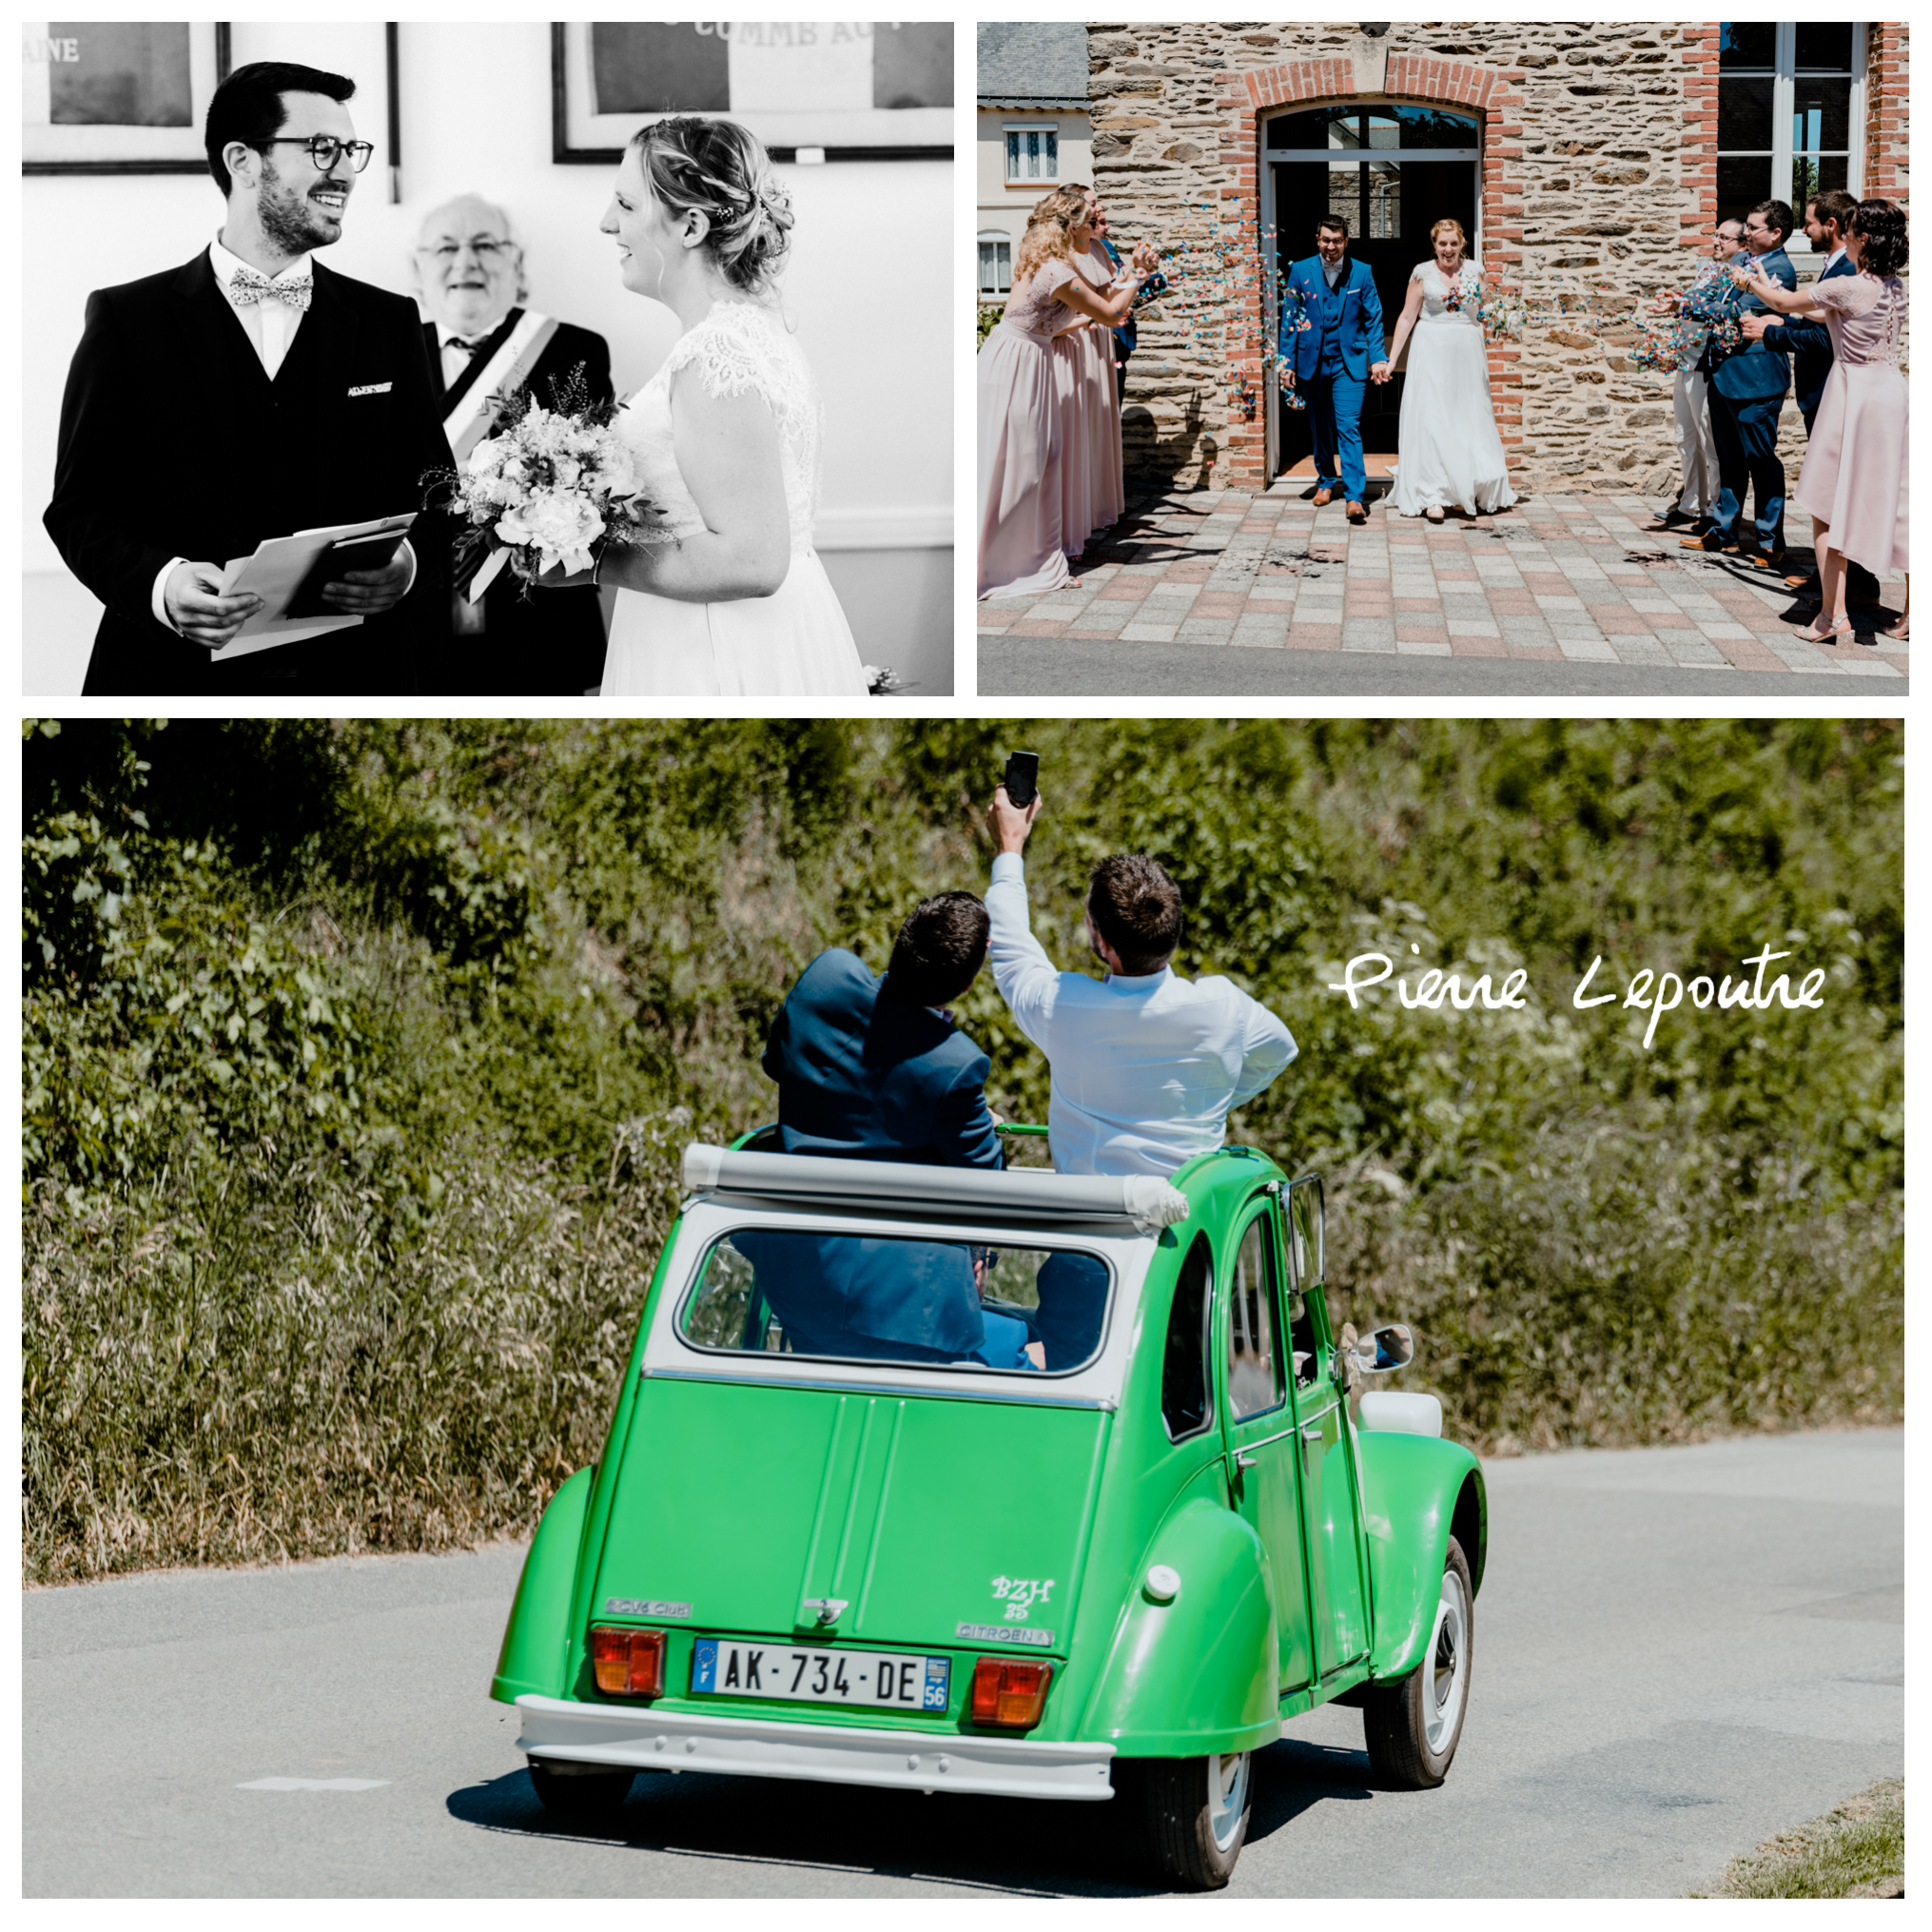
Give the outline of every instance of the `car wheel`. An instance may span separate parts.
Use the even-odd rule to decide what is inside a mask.
[[[556,1765],[532,1758],[527,1766],[535,1792],[546,1809],[559,1818],[583,1821],[608,1817],[621,1807],[630,1794],[634,1773],[625,1769],[608,1771]]]
[[[1199,1890],[1218,1889],[1228,1884],[1244,1842],[1250,1815],[1253,1753],[1244,1752],[1187,1759],[1141,1761],[1142,1799],[1149,1841],[1161,1870],[1181,1886]]]
[[[1367,1748],[1374,1768],[1385,1786],[1404,1789],[1431,1788],[1443,1783],[1456,1749],[1467,1709],[1473,1657],[1473,1593],[1466,1558],[1454,1537],[1449,1540],[1438,1602],[1427,1650],[1419,1668],[1393,1685],[1365,1688],[1362,1704]]]

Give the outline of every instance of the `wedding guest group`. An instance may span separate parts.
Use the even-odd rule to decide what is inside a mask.
[[[1701,537],[1715,507],[1718,491],[1717,452],[1710,420],[1708,379],[1702,367],[1700,354],[1683,358],[1673,376],[1673,426],[1683,478],[1677,498],[1651,527],[1661,532],[1689,526],[1690,535]],[[1653,299],[1652,309],[1660,314],[1681,309],[1687,295],[1693,302],[1708,293],[1727,264],[1741,254],[1743,223],[1732,217],[1715,224],[1708,260],[1684,296],[1666,292]]]
[[[1762,256],[1737,271],[1757,302],[1783,317],[1823,322],[1829,333],[1832,358],[1811,421],[1808,448],[1794,497],[1811,519],[1821,577],[1821,609],[1805,636],[1823,643],[1853,633],[1847,607],[1847,565],[1856,562],[1877,577],[1908,568],[1908,385],[1898,361],[1907,302],[1901,272],[1908,263],[1906,215],[1894,201],[1877,198],[1860,202],[1845,215],[1842,244],[1852,272],[1825,278],[1799,292]],[[1908,616],[1883,634],[1902,640],[1908,636]]]
[[[427,213],[411,252],[432,380],[448,441],[459,465],[493,431],[506,397],[524,387],[540,405],[556,409],[576,382],[582,404],[615,400],[605,338],[526,306],[530,294],[522,248],[505,210],[477,194],[464,194]],[[451,599],[450,646],[430,689],[452,693],[579,696],[598,689],[607,643],[597,590],[592,586],[553,594],[538,601],[505,572],[474,602],[459,589]]]
[[[1743,333],[1733,344],[1712,330],[1697,364],[1705,376],[1720,479],[1717,499],[1704,532],[1679,539],[1684,547],[1734,556],[1747,565],[1783,576],[1786,563],[1784,520],[1786,475],[1777,451],[1778,422],[1791,377],[1784,344],[1766,332]],[[1744,219],[1741,273],[1751,272],[1741,324],[1766,311],[1756,285],[1764,282],[1787,291],[1796,286],[1796,272],[1783,245],[1794,226],[1792,210],[1786,203],[1769,199],[1753,206]],[[1755,508],[1754,544],[1746,542],[1742,522],[1747,495]]]
[[[1118,519],[1125,507],[1120,422],[1122,389],[1116,376],[1113,330],[1128,320],[1139,290],[1154,272],[1157,252],[1143,241],[1122,269],[1110,246],[1096,239],[1095,222],[1104,214],[1091,188],[1069,183],[1044,197],[1034,206],[1019,249],[1004,313],[978,357],[979,598],[1033,595],[1070,582],[1069,559],[1079,557],[1090,537]]]
[[[259,596],[223,594],[224,564],[293,531],[373,519],[417,508],[423,472],[450,463],[414,302],[332,271],[317,256],[338,239],[371,146],[357,138],[348,107],[356,87],[347,77],[294,64],[256,63],[238,68],[213,95],[205,127],[207,166],[226,206],[212,242],[185,264],[92,293],[64,394],[53,494],[44,522],[70,570],[104,604],[84,694],[408,693],[448,627],[443,537],[431,518],[380,568],[352,572],[321,594],[330,612],[363,617],[361,624],[231,657],[215,656],[263,606]]]

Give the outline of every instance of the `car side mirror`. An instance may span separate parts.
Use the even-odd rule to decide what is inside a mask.
[[[1406,1324],[1390,1324],[1377,1329],[1356,1343],[1354,1354],[1356,1365],[1363,1374],[1386,1374],[1408,1365],[1414,1358],[1414,1342],[1412,1331]]]

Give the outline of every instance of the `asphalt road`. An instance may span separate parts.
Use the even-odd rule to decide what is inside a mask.
[[[1107,695],[1111,696],[1383,698],[1716,698],[1727,702],[1744,697],[1825,698],[1855,709],[1897,704],[1907,693],[1907,680],[1882,674],[1849,674],[1764,673],[1648,665],[1395,654],[1384,652],[1320,652],[1086,640],[1060,636],[980,637],[977,644],[977,691],[981,697]]]
[[[849,1897],[1146,1893],[1123,1808],[890,1793],[716,1777],[640,1778],[615,1828],[595,1833],[548,1823],[512,1747],[517,1721],[485,1694],[521,1551],[504,1546],[472,1555],[308,1564],[271,1572],[177,1572],[24,1595],[23,1887],[26,1896]],[[1491,1464],[1491,1564],[1475,1610],[1472,1708],[1447,1785],[1425,1794],[1376,1790],[1354,1710],[1316,1712],[1259,1758],[1254,1825],[1232,1890],[1254,1896],[1677,1896],[1715,1876],[1727,1859],[1903,1766],[1903,1437],[1889,1431],[1746,1439],[1680,1449],[1565,1454]]]

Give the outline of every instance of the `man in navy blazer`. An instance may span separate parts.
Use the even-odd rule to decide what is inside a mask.
[[[1777,453],[1778,420],[1791,378],[1785,348],[1776,336],[1760,332],[1757,340],[1745,339],[1736,349],[1722,348],[1712,337],[1698,366],[1708,378],[1711,424],[1718,456],[1720,492],[1709,525],[1702,536],[1681,539],[1682,547],[1729,552],[1759,568],[1783,574],[1786,562],[1784,526],[1786,472]],[[1768,277],[1786,289],[1796,288],[1796,274],[1783,245],[1794,224],[1789,205],[1774,200],[1758,204],[1745,218],[1745,249]],[[1747,553],[1739,542],[1739,524],[1747,487],[1755,498],[1757,549]],[[1741,308],[1745,317],[1766,312],[1755,297],[1747,297]]]
[[[887,973],[875,975],[849,949],[821,952],[791,989],[771,1028],[762,1065],[779,1086],[779,1137],[788,1153],[946,1165],[1002,1167],[1004,1158],[983,1091],[990,1061],[939,1008],[967,991],[986,957],[989,925],[985,906],[971,893],[952,892],[920,902],[900,930]],[[1030,1332],[1015,1319],[982,1311],[972,1251],[962,1243],[756,1235],[738,1238],[735,1243],[768,1282],[766,1292],[796,1352],[890,1360],[977,1360],[990,1366],[1025,1369]]]
[[[1809,437],[1834,357],[1829,330],[1822,321],[1752,315],[1741,324],[1746,337],[1762,341],[1767,329],[1778,328],[1781,341],[1792,356],[1793,391]],[[1858,202],[1843,190],[1827,190],[1805,204],[1804,227],[1814,248],[1825,257],[1818,281],[1857,272],[1844,251],[1844,233]],[[1847,559],[1847,603],[1877,604],[1882,595],[1878,581],[1865,567]],[[1815,567],[1809,573],[1796,572],[1786,579],[1792,589],[1817,596],[1822,594],[1820,575]]]
[[[875,975],[849,949],[821,952],[796,983],[773,1023],[762,1064],[779,1086],[779,1134],[785,1152],[946,1165],[1001,1167],[1005,1161],[984,1095],[989,1059],[940,1008],[967,991],[986,959],[989,924],[984,905],[970,893],[955,892],[922,901],[901,928],[887,973]]]
[[[1389,373],[1382,311],[1372,272],[1347,257],[1348,228],[1345,218],[1332,212],[1323,217],[1317,229],[1317,254],[1293,264],[1282,293],[1278,351],[1285,388],[1291,381],[1301,389],[1309,409],[1317,486],[1313,499],[1317,508],[1328,503],[1339,484],[1351,521],[1366,521],[1366,476],[1361,448],[1360,415],[1367,381],[1385,382]]]

